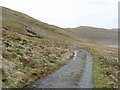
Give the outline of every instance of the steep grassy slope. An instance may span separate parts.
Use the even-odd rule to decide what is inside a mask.
[[[68,61],[72,55],[71,51],[70,50],[70,43],[71,43],[73,39],[70,36],[71,32],[65,31],[65,30],[55,26],[51,25],[49,25],[40,21],[34,19],[26,15],[6,8],[2,8],[2,15],[3,21],[2,19],[3,26],[2,30],[3,42],[2,48],[3,54],[3,59],[2,64],[3,62],[3,67],[2,71],[3,75],[2,81],[3,83],[3,87],[7,88],[14,87],[14,88],[18,87],[22,87],[28,84],[37,79],[42,77],[51,72],[55,70],[61,66],[68,62]]]
[[[19,32],[21,34],[28,35],[27,29],[28,30],[30,30],[34,32],[43,36],[44,38],[48,39],[48,38],[50,39],[54,39],[58,41],[58,40],[65,41],[70,41],[72,37],[70,37],[72,33],[65,30],[56,26],[50,25],[37,20],[24,14],[11,10],[7,9],[8,8],[3,8],[3,27],[7,28],[6,29],[8,28],[10,30]],[[56,37],[58,38],[55,38]]]
[[[119,32],[110,30],[99,28],[97,28],[85,26],[80,26],[82,27],[72,28],[68,28],[68,30],[70,30],[74,32],[79,36],[84,39],[90,40],[88,41],[90,42],[102,45],[111,46],[117,46],[118,44],[118,33]]]

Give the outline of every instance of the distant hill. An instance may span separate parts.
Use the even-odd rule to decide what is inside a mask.
[[[120,29],[116,28],[112,28],[114,29],[109,29],[115,31],[116,31],[120,30]]]
[[[83,26],[79,26],[81,27],[73,28],[66,28],[69,30],[75,33],[80,37],[84,39],[86,39],[93,43],[99,44],[102,45],[113,46],[117,46],[118,44],[118,32],[116,31],[114,31],[106,29],[93,27]]]

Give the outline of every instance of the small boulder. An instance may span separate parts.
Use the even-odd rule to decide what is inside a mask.
[[[2,27],[6,30],[11,30],[5,27]]]
[[[36,33],[36,37],[39,38],[43,38],[41,35],[37,34]]]
[[[36,33],[31,30],[28,30],[26,31],[32,34],[36,35]]]

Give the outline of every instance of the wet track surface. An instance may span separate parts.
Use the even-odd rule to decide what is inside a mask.
[[[71,61],[65,65],[63,66],[59,69],[47,76],[39,80],[38,80],[25,88],[91,88],[92,86],[92,56],[89,52],[82,50],[76,50],[75,52],[74,50],[74,55]]]

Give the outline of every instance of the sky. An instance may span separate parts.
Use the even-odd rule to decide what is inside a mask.
[[[97,27],[110,29],[113,28],[117,28],[118,26],[118,4],[119,0],[0,0],[0,6],[2,6],[18,11],[26,14],[46,23],[58,26],[64,28],[74,28],[80,26],[92,26]]]

